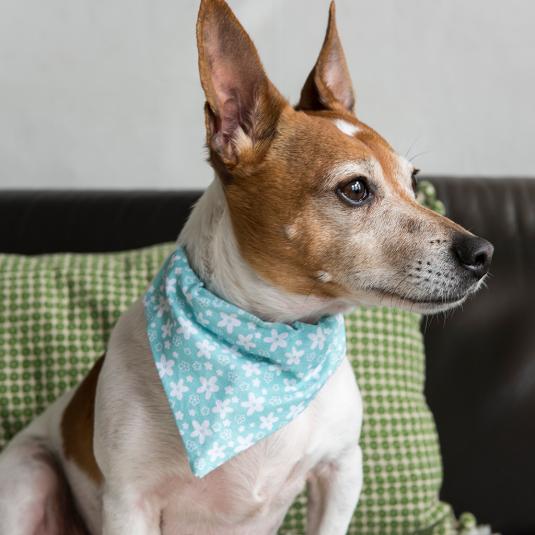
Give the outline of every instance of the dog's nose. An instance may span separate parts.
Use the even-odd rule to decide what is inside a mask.
[[[493,244],[484,239],[477,236],[458,234],[453,238],[453,250],[460,263],[464,268],[473,273],[477,279],[481,279],[488,272],[491,262],[494,250]]]

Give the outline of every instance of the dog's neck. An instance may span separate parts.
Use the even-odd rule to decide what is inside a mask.
[[[330,299],[288,293],[271,285],[259,277],[241,256],[232,227],[229,211],[221,184],[217,177],[197,203],[178,239],[178,244],[185,247],[192,267],[210,290],[221,297],[239,307],[267,321],[289,323],[295,321],[315,322],[323,316],[340,312],[347,308],[347,304]]]

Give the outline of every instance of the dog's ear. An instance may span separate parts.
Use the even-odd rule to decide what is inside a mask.
[[[354,113],[355,100],[353,87],[345,57],[336,26],[334,1],[330,3],[329,20],[325,39],[316,64],[309,75],[301,93],[301,97],[297,109],[306,110],[328,110]]]
[[[287,103],[266,76],[254,44],[224,0],[201,0],[197,26],[197,40],[199,55],[199,66],[201,82],[206,98],[205,112],[206,116],[207,140],[209,148],[219,156],[225,165],[235,165],[243,158],[250,159],[266,148],[274,134],[278,119],[283,108]]]

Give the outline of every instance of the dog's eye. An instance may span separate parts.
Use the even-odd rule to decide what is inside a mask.
[[[338,187],[337,192],[342,199],[353,206],[358,206],[368,199],[370,195],[370,191],[365,179],[360,177],[350,181],[342,186]]]
[[[411,178],[412,182],[412,188],[415,194],[416,194],[417,186],[417,176],[420,172],[420,170],[416,168],[413,170]]]

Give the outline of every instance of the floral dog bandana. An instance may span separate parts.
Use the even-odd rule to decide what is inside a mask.
[[[190,267],[184,248],[178,248],[167,260],[147,291],[144,300],[148,337],[156,367],[186,450],[192,472],[198,477],[203,477],[225,462],[290,422],[304,410],[343,360],[346,348],[344,323],[341,315],[326,317],[314,325],[298,322],[287,324],[266,322],[211,293]]]

